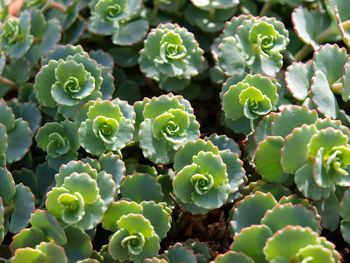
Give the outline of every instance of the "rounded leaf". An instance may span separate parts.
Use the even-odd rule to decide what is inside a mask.
[[[253,225],[253,226],[242,229],[239,233],[234,236],[234,241],[231,246],[231,250],[238,251],[236,252],[241,252],[248,256],[257,262],[267,262],[263,253],[263,249],[267,240],[271,237],[273,233],[267,226],[263,225]]]
[[[283,168],[281,164],[281,150],[284,145],[284,138],[277,136],[268,136],[265,140],[259,143],[257,151],[255,152],[254,161],[256,168],[257,172],[262,175],[262,179],[268,182],[279,183],[283,183],[288,179],[289,175],[284,173]]]
[[[244,228],[248,227],[252,225],[259,225],[266,212],[276,206],[277,202],[271,193],[256,192],[252,195],[248,195],[242,200],[237,203],[233,209],[230,219],[230,225],[234,233],[238,233]]]
[[[305,228],[298,226],[287,226],[277,232],[271,237],[267,240],[263,250],[266,259],[270,261],[275,259],[279,257],[286,258],[287,260],[291,260],[295,257],[299,250],[309,245],[316,245],[320,243],[318,239],[318,233],[314,232],[309,228]],[[287,243],[289,245],[286,247]]]
[[[152,200],[158,202],[162,200],[163,196],[161,185],[157,182],[155,178],[150,175],[146,174],[141,174],[137,173],[132,175],[126,176],[121,185],[121,193],[124,198],[127,198],[137,202],[148,201]]]
[[[284,204],[286,205],[277,205],[266,213],[262,219],[261,223],[268,226],[273,232],[275,232],[283,228],[288,225],[306,227],[310,227],[313,231],[320,232],[321,230],[320,221],[320,217],[312,211],[308,209],[301,205]]]

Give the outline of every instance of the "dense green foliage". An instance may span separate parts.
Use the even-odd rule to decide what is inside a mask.
[[[29,0],[20,1],[0,0],[0,263],[116,263],[120,262],[155,263],[337,263],[350,261],[350,55],[350,6],[348,0]]]

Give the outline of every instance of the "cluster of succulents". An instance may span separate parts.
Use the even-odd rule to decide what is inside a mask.
[[[123,262],[150,263],[229,263],[337,263],[350,261],[350,106],[350,6],[347,0],[73,0],[0,0],[0,262],[102,263]]]

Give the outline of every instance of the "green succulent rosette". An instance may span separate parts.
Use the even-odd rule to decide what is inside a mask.
[[[156,234],[149,220],[141,215],[137,214],[129,214],[121,217],[117,222],[119,230],[112,236],[109,243],[108,250],[111,256],[115,259],[120,261],[131,260],[134,262],[142,262],[143,259],[157,255],[160,248],[159,242],[159,238]]]
[[[40,127],[35,137],[37,142],[38,147],[47,153],[46,159],[47,159],[49,166],[57,170],[61,165],[66,163],[72,160],[76,160],[78,156],[77,152],[80,146],[79,143],[78,133],[74,123],[70,121],[66,120],[60,123],[56,122],[49,122],[44,125]]]
[[[231,210],[229,216],[229,231],[236,234],[249,227],[256,225],[265,225],[269,227],[272,232],[276,232],[286,226],[290,225],[295,226],[310,227],[313,231],[320,232],[321,230],[321,218],[317,211],[316,207],[312,206],[309,200],[300,198],[295,195],[284,196],[278,200],[270,192],[264,193],[260,191],[257,191],[246,196],[235,204]]]
[[[205,141],[200,138],[195,141],[189,142],[179,149],[175,156],[174,165],[176,175],[173,181],[173,190],[175,195],[181,202],[188,211],[194,214],[203,214],[209,211],[220,207],[224,204],[234,200],[234,195],[243,183],[245,179],[245,172],[242,166],[243,162],[239,158],[237,154],[227,149],[221,150],[210,141]]]
[[[152,201],[144,201],[139,204],[135,202],[130,202],[125,200],[121,200],[111,204],[104,216],[102,223],[103,228],[115,232],[111,237],[108,247],[108,251],[112,258],[119,261],[129,260],[135,262],[143,262],[144,259],[157,256],[160,246],[160,240],[166,237],[167,233],[170,229],[171,217],[171,210],[163,203],[156,203]]]
[[[241,15],[228,22],[221,36],[215,40],[212,51],[218,62],[218,64],[227,76],[238,75],[243,75],[244,73],[257,74],[257,73],[265,75],[273,76],[280,71],[283,63],[283,57],[282,53],[286,48],[289,42],[288,33],[283,24],[274,18],[262,17],[256,17],[245,15]]]
[[[32,143],[32,131],[27,121],[26,121],[21,118],[16,118],[12,110],[6,103],[4,100],[0,99],[0,166],[5,166],[6,162],[11,163],[21,160],[28,152]]]
[[[84,119],[81,123],[78,132],[79,132],[80,142],[81,146],[88,152],[95,155],[99,155],[108,151],[117,151],[125,147],[133,138],[135,113],[132,107],[128,103],[117,98],[112,101],[104,101],[99,99],[95,101],[91,101],[84,105],[83,110],[86,114]]]
[[[197,121],[189,102],[181,97],[168,94],[145,101],[142,112],[139,110],[138,123],[140,123],[138,135],[140,148],[142,149],[144,157],[158,164],[167,164],[172,162],[176,151],[184,144],[188,141],[194,140],[200,136],[199,128],[200,126]]]
[[[143,8],[141,0],[95,0],[90,2],[89,7],[91,11],[91,15],[89,23],[89,30],[97,34],[106,35],[112,35],[112,42],[117,45],[129,46],[141,41],[145,36],[149,28],[147,20],[143,18],[140,14]]]
[[[31,27],[30,29],[31,21],[31,14],[25,11],[21,14],[19,18],[12,18],[7,20],[1,25],[0,44],[0,49],[6,53],[11,59],[18,59],[24,56],[31,46],[33,42],[34,38],[30,33]]]
[[[258,119],[276,109],[279,96],[278,97],[276,82],[268,77],[257,75],[247,75],[242,81],[236,82],[235,78],[229,78],[223,86],[221,94],[221,101],[224,117],[229,127],[232,127],[235,131],[235,127],[245,121],[250,121],[250,130],[254,130],[254,120]]]
[[[85,230],[88,229],[93,229],[102,219],[103,215],[109,204],[113,201],[116,191],[115,183],[113,180],[112,175],[107,173],[103,170],[99,172],[91,167],[90,164],[85,164],[80,161],[71,161],[66,165],[62,165],[55,177],[56,185],[47,195],[46,207],[51,214],[64,224],[73,225]]]
[[[141,0],[95,0],[90,2],[89,6],[92,14],[91,19],[90,29],[95,32],[99,34],[112,35],[115,29],[119,27],[119,22],[123,20],[133,16],[138,12],[141,7]]]
[[[274,235],[267,239],[266,243],[263,249],[265,257],[269,261],[280,260],[278,261],[286,262],[295,260],[300,262],[310,260],[314,262],[333,262],[337,263],[341,262],[341,256],[335,249],[335,245],[311,230],[310,228],[305,228],[298,226],[288,226],[274,234]],[[293,248],[288,251],[279,250],[289,241],[294,244]]]
[[[75,47],[69,45],[62,46],[48,54],[48,57],[43,61],[43,65],[35,78],[34,87],[38,101],[44,107],[57,109],[65,118],[74,119],[82,105],[92,99],[96,99],[102,96],[100,89],[103,81],[101,76],[102,72],[101,66],[91,59],[87,53],[83,51],[80,46]]]
[[[340,254],[335,250],[335,246],[324,238],[319,236],[321,230],[320,221],[321,217],[318,214],[316,208],[312,206],[308,200],[299,198],[295,195],[282,197],[278,202],[271,193],[254,192],[254,194],[248,195],[238,202],[234,206],[230,213],[230,223],[231,229],[234,233],[234,240],[231,246],[231,250],[244,256],[240,255],[220,256],[221,260],[238,257],[244,259],[242,262],[302,262],[308,260],[312,262],[340,262]],[[287,251],[282,249],[282,245],[291,248]]]
[[[42,242],[33,248],[29,247],[24,248],[20,248],[16,250],[14,255],[11,259],[11,262],[15,263],[19,263],[26,262],[31,263],[58,262],[67,263],[68,261],[67,257],[63,248],[53,242]]]
[[[91,237],[83,230],[77,227],[70,225],[64,225],[57,220],[53,215],[46,210],[41,210],[37,209],[32,215],[30,219],[31,227],[23,229],[17,234],[13,238],[9,247],[13,253],[12,256],[16,258],[17,262],[74,262],[78,262],[92,256],[92,250]],[[32,251],[34,250],[41,250],[39,251]]]
[[[192,77],[197,75],[203,69],[204,63],[203,51],[195,39],[193,34],[189,32],[184,28],[174,24],[166,23],[168,24],[161,24],[156,28],[151,30],[144,43],[144,47],[140,52],[139,62],[141,70],[147,77],[159,82],[160,88],[169,91],[179,91],[184,89],[189,84]]]
[[[255,140],[253,148],[254,154],[253,159],[258,173],[261,174],[263,180],[268,182],[289,184],[294,181],[298,188],[306,197],[318,200],[328,197],[335,190],[335,186],[342,186],[346,187],[350,185],[349,166],[349,138],[350,132],[348,128],[342,125],[340,121],[336,121],[329,119],[318,119],[316,111],[307,109],[306,107],[292,106],[287,106],[279,113],[262,120],[257,129],[255,135],[252,135],[251,142]],[[262,134],[262,129],[266,132]]]
[[[172,211],[164,202],[158,203],[151,201],[143,201],[139,203],[132,201],[123,200],[119,200],[111,204],[106,211],[102,220],[102,227],[107,230],[115,232],[119,229],[117,222],[121,217],[130,214],[139,214],[146,218],[151,224],[155,232],[160,239],[162,239],[166,237],[168,231],[170,230],[172,218],[171,215]]]
[[[284,262],[328,262],[341,263],[341,256],[336,250],[334,244],[328,241],[323,237],[319,236],[319,234],[308,227],[294,226],[290,225],[285,227],[274,233],[265,225],[255,225],[244,229],[234,237],[234,241],[231,246],[231,250],[247,257],[238,257],[246,260],[241,262]],[[289,248],[288,250],[284,249],[287,244]]]

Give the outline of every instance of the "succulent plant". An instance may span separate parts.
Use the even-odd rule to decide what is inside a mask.
[[[245,121],[249,121],[250,130],[254,130],[254,120],[255,120],[267,114],[276,108],[276,106],[278,99],[277,87],[274,80],[264,76],[258,75],[247,75],[242,81],[236,82],[235,78],[229,78],[223,86],[221,94],[221,102],[225,120],[228,126],[234,130],[240,131],[234,127],[239,126]]]
[[[304,260],[311,260],[315,261],[320,260],[324,260],[332,262],[341,262],[339,253],[335,250],[335,246],[324,238],[319,236],[309,228],[303,228],[299,226],[288,226],[278,231],[267,240],[265,245],[263,249],[266,259],[270,261],[277,260],[282,260],[286,261],[291,260],[297,260],[302,262]],[[295,246],[290,251],[286,251],[280,250],[281,244],[290,241],[291,239]]]
[[[321,237],[309,227],[304,228],[299,226],[287,226],[274,233],[273,233],[264,225],[256,225],[249,228],[243,229],[234,239],[231,249],[238,252],[230,252],[218,258],[216,262],[228,262],[225,260],[234,259],[238,259],[242,262],[292,262],[294,261],[301,262],[305,260],[311,260],[315,262],[325,260],[328,262],[341,262],[341,258],[334,245],[323,237]],[[254,238],[259,246],[253,248],[251,243],[248,242]],[[283,250],[281,246],[290,245],[293,244],[289,250]]]
[[[23,257],[27,257],[27,262],[52,262],[58,258],[62,262],[76,262],[80,260],[84,260],[92,254],[92,247],[90,237],[82,230],[76,227],[68,225],[64,227],[62,227],[57,219],[46,210],[37,210],[32,215],[30,219],[31,227],[23,229],[13,237],[10,248],[15,258],[17,256],[16,252],[21,251],[17,258],[18,262],[22,262]],[[31,257],[34,253],[34,258],[30,261]]]
[[[49,212],[53,214],[59,220],[66,224],[78,226],[83,229],[93,229],[102,219],[103,215],[109,204],[113,201],[116,190],[112,176],[104,171],[97,172],[97,170],[92,168],[89,164],[85,164],[79,161],[71,161],[66,165],[62,165],[55,177],[56,185],[47,195],[46,206]]]
[[[231,232],[237,234],[247,228],[262,224],[268,226],[273,233],[284,227],[289,225],[306,227],[310,227],[313,231],[320,232],[321,228],[320,223],[320,218],[315,207],[311,206],[308,200],[299,198],[295,196],[284,197],[277,201],[271,193],[265,193],[258,191],[246,196],[241,201],[237,202],[230,212],[229,224]],[[256,207],[256,209],[252,209],[252,207]]]
[[[78,108],[91,99],[96,99],[102,96],[100,89],[103,80],[101,76],[102,70],[100,66],[86,54],[80,46],[75,47],[71,46],[63,46],[48,54],[47,60],[47,64],[43,65],[40,71],[36,76],[34,86],[38,100],[43,107],[54,108],[56,109],[67,118],[72,119],[76,116]]]
[[[0,262],[106,263],[119,262],[166,263],[226,263],[230,262],[253,263],[332,263],[349,262],[350,256],[346,243],[350,243],[350,142],[349,85],[350,9],[349,0],[106,0],[0,0]]]
[[[80,124],[79,131],[80,145],[88,152],[95,155],[99,155],[108,151],[116,151],[121,149],[133,139],[134,124],[135,114],[133,108],[128,103],[117,98],[112,101],[104,101],[99,99],[86,103],[83,107],[81,115],[84,115],[83,120]]]
[[[203,51],[199,46],[193,35],[184,28],[174,24],[166,23],[168,24],[161,24],[155,29],[151,30],[144,43],[144,47],[140,52],[140,57],[139,62],[141,70],[146,76],[159,82],[160,88],[169,91],[179,91],[184,89],[189,83],[191,78],[199,73],[203,67],[204,62]]]
[[[31,31],[30,24],[31,16],[29,12],[23,12],[19,18],[13,18],[6,20],[6,22],[2,24],[1,32],[0,37],[0,46],[1,50],[6,52],[10,58],[15,59],[21,58],[30,48],[33,42],[34,36],[30,34],[30,29]]]
[[[319,216],[316,212],[316,209],[303,200],[294,197],[290,198],[282,198],[278,203],[270,193],[255,192],[254,194],[246,196],[244,199],[237,203],[232,211],[230,223],[235,233],[233,242],[231,246],[231,250],[235,251],[219,257],[217,262],[225,262],[229,259],[237,258],[242,259],[242,262],[273,262],[277,260],[284,262],[288,262],[308,260],[317,261],[324,257],[330,262],[340,262],[340,254],[335,250],[335,246],[324,238],[319,236],[320,228]],[[281,244],[283,246],[288,245],[291,249],[287,251],[280,248]],[[259,209],[251,209],[254,207]]]
[[[240,160],[237,154],[232,152],[229,149],[220,151],[212,142],[198,139],[195,141],[189,142],[179,149],[175,156],[174,167],[176,171],[176,175],[173,182],[173,187],[175,195],[181,202],[187,210],[194,214],[201,213],[205,213],[213,209],[219,208],[228,201],[232,200],[232,195],[237,191],[244,180],[245,173]]]
[[[156,256],[160,248],[159,240],[165,237],[170,228],[171,216],[171,210],[168,209],[165,204],[160,203],[158,204],[152,201],[145,201],[140,203],[132,202],[122,200],[112,203],[106,212],[102,221],[103,228],[116,232],[111,236],[108,248],[108,250],[113,259],[121,261],[130,260],[137,262],[141,262],[146,258],[150,258]]]
[[[148,32],[148,21],[139,15],[142,9],[142,0],[95,0],[90,2],[89,7],[91,11],[91,14],[89,26],[89,30],[95,33],[105,35],[112,35],[112,41],[114,44],[130,46],[142,40]],[[133,34],[128,34],[131,30]]]
[[[248,16],[242,15],[237,17],[233,17],[231,21],[227,23],[221,36],[216,41],[214,47],[214,55],[217,59],[219,65],[227,76],[238,75],[242,75],[246,72],[252,74],[258,73],[272,76],[279,72],[283,63],[283,55],[281,54],[286,48],[289,42],[288,33],[282,23],[273,18]]]
[[[349,175],[347,170],[349,165],[347,159],[349,148],[349,129],[341,124],[339,121],[334,121],[330,119],[318,119],[316,111],[310,110],[305,107],[290,106],[284,108],[282,112],[271,116],[271,120],[266,124],[267,119],[263,120],[261,125],[267,125],[270,130],[256,141],[257,145],[254,155],[254,161],[257,170],[262,176],[263,180],[276,183],[286,183],[291,180],[294,181],[298,188],[306,197],[318,200],[322,198],[327,198],[335,189],[335,185],[344,186],[348,186]]]
[[[76,160],[78,155],[77,151],[79,148],[79,143],[78,134],[75,126],[73,122],[67,120],[60,123],[55,122],[47,123],[39,129],[36,135],[36,139],[38,146],[44,151],[48,153],[46,158],[48,162],[51,167],[58,170],[61,165],[66,163],[72,160]]]
[[[146,100],[143,106],[143,111],[140,110],[139,119],[140,126],[138,134],[139,143],[145,157],[155,163],[167,164],[172,162],[177,149],[188,141],[194,140],[199,137],[199,123],[197,122],[191,106],[188,101],[179,96],[175,96],[170,94],[158,97],[154,97],[150,100]]]
[[[51,262],[58,261],[63,263],[68,262],[67,258],[64,252],[63,248],[57,245],[53,242],[45,243],[47,242],[42,242],[34,248],[28,248],[30,247],[25,248],[17,249],[15,253],[14,257],[11,258],[11,262],[17,263],[24,262]]]

